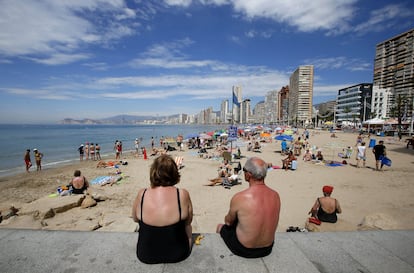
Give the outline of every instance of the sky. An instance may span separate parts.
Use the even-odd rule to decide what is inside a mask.
[[[314,65],[314,104],[335,99],[339,89],[372,81],[376,45],[414,27],[414,1],[408,0],[383,1],[327,0],[137,0],[130,1],[117,0],[0,0],[0,123],[55,123],[65,118],[81,119],[85,118],[100,119],[122,114],[162,116],[181,113],[194,114],[210,107],[219,112],[222,100],[232,101],[232,86],[241,85],[243,99],[250,99],[253,107],[271,90],[278,90],[289,84],[289,76],[301,65]]]

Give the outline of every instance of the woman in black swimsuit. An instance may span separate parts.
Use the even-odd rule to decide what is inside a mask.
[[[184,189],[179,189],[174,186],[180,181],[180,176],[177,165],[169,155],[161,155],[154,160],[150,170],[150,175],[151,187],[146,189],[140,189],[133,204],[132,213],[134,220],[139,223],[139,234],[136,252],[138,259],[142,262],[150,264],[179,262],[187,258],[191,254],[192,236],[192,229],[191,225],[193,212],[191,200],[188,191]]]
[[[339,201],[334,198],[330,197],[333,190],[333,186],[324,186],[322,190],[324,196],[317,199],[310,212],[309,212],[313,217],[318,218],[321,222],[337,223],[337,213],[341,213],[342,211],[340,206]]]

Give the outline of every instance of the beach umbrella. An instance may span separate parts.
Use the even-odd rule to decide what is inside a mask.
[[[197,133],[189,133],[191,134],[187,134],[185,138],[188,139],[195,138],[199,137],[199,134]]]
[[[265,138],[267,138],[271,136],[270,133],[265,132],[261,132],[263,133],[260,133],[260,137]]]
[[[164,141],[164,143],[174,143],[177,141],[173,138],[166,138]]]
[[[203,133],[198,136],[202,139],[208,140],[213,138],[211,137],[213,136],[211,136],[207,134]]]
[[[284,140],[289,141],[293,141],[293,137],[290,135],[279,135],[274,138],[277,140],[282,141]]]
[[[220,136],[223,137],[227,137],[229,135],[226,133],[221,133]]]
[[[285,130],[284,133],[286,135],[293,135],[293,131],[291,130]]]

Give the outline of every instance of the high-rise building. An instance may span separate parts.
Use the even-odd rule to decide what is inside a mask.
[[[277,117],[278,123],[283,124],[288,124],[288,109],[289,103],[288,99],[289,91],[289,86],[284,86],[286,87],[282,87],[278,94],[278,115]]]
[[[341,89],[338,92],[336,108],[336,117],[337,121],[342,123],[345,121],[349,122],[349,126],[352,123],[360,123],[368,119],[370,115],[372,92],[372,83],[362,83]]]
[[[381,97],[378,97],[378,106],[374,109],[378,117],[388,118],[389,117],[396,117],[392,110],[399,108],[403,110],[401,114],[408,119],[413,119],[414,97],[414,29],[413,29],[398,35],[376,45],[376,49],[374,67],[374,82],[375,90],[379,90],[382,92],[377,92],[378,95],[383,95],[381,103],[380,101]],[[405,105],[397,105],[402,103]]]
[[[263,124],[265,119],[265,105],[264,101],[259,101],[255,106],[253,112],[253,118],[255,123],[259,123]]]
[[[220,122],[223,123],[229,123],[227,122],[231,121],[231,117],[229,111],[229,100],[225,99],[227,100],[223,100],[221,104],[220,115]]]
[[[251,114],[251,103],[250,99],[245,99],[242,103],[241,107],[242,111],[241,116],[240,123],[244,123],[245,124],[250,122]]]
[[[232,108],[233,122],[236,123],[240,123],[241,119],[241,114],[242,108],[241,110],[242,103],[241,105],[242,99],[242,87],[240,86],[233,86],[232,89]]]
[[[394,95],[414,95],[414,29],[410,30],[378,44],[377,43],[374,64],[374,79],[373,84],[381,88],[390,88]]]
[[[394,96],[393,96],[390,88],[380,88],[377,86],[373,86],[371,102],[369,111],[370,111],[370,118],[374,118],[387,119],[391,117],[391,105],[390,101],[392,101]]]
[[[307,65],[305,66],[301,66],[292,74],[290,78],[289,91],[289,99],[288,118],[296,125],[304,125],[310,123],[312,120],[312,113],[313,91],[314,69],[313,65]]]
[[[272,124],[277,123],[278,119],[278,92],[275,90],[273,90],[266,93],[265,98],[265,123]]]

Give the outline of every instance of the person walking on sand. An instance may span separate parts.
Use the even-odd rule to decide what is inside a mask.
[[[29,170],[31,167],[32,166],[30,154],[30,149],[27,149],[25,153],[24,158],[26,168],[26,172],[29,172]]]
[[[85,145],[81,144],[78,149],[78,150],[80,157],[80,161],[83,161],[84,155],[84,146]]]
[[[134,144],[136,155],[137,158],[139,155],[140,142],[138,138],[136,138]]]
[[[43,155],[42,153],[38,151],[39,150],[35,148],[34,150],[33,148],[35,160],[37,168],[37,171],[41,171],[42,165],[41,167],[41,162]]]
[[[95,155],[95,147],[94,143],[91,143],[89,148],[90,154],[90,159],[95,161],[96,160]]]
[[[267,256],[272,252],[275,236],[275,232],[278,225],[281,204],[279,194],[275,191],[267,186],[264,181],[267,173],[268,165],[265,161],[257,157],[252,157],[247,160],[243,168],[245,180],[249,183],[248,189],[235,194],[231,199],[229,211],[224,219],[225,224],[218,224],[216,232],[220,234],[228,248],[236,255],[247,258],[257,258]]]
[[[101,148],[99,144],[97,142],[95,145],[95,154],[96,160],[101,160],[100,152]]]
[[[365,167],[366,161],[366,148],[364,140],[363,142],[362,140],[361,145],[357,146],[357,154],[356,158],[357,162],[356,167],[359,168],[360,168],[360,162],[362,159],[363,163],[363,167]]]
[[[383,166],[382,159],[385,155],[386,157],[386,147],[382,144],[384,143],[383,140],[380,140],[378,144],[373,147],[373,150],[372,150],[375,156],[376,164],[376,169],[377,171],[382,170]]]
[[[90,155],[89,146],[89,142],[86,142],[86,144],[84,148],[84,151],[86,160],[89,160],[89,153]]]

